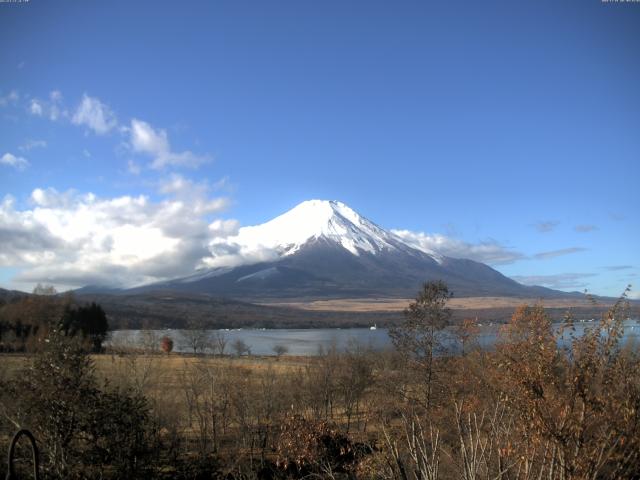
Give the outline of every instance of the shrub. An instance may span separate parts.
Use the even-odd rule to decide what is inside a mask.
[[[535,460],[541,475],[554,469],[566,478],[636,478],[640,456],[640,377],[637,354],[625,351],[620,344],[623,320],[627,317],[623,297],[602,318],[600,322],[581,336],[573,338],[570,348],[564,350],[557,345],[563,332],[554,329],[542,306],[523,306],[516,311],[511,322],[502,333],[504,342],[498,349],[496,376],[496,390],[502,394],[517,420],[514,425],[516,438],[521,442],[516,454]],[[570,322],[566,329],[572,331]]]
[[[300,415],[287,415],[280,425],[280,431],[274,447],[277,455],[277,466],[297,478],[305,475],[326,473],[330,472],[343,473],[354,471],[361,457],[372,450],[364,446],[353,443],[351,439],[326,422],[308,420]]]
[[[9,416],[14,424],[32,430],[42,448],[44,472],[56,478],[78,478],[103,475],[95,471],[109,467],[119,472],[127,472],[129,478],[140,465],[144,451],[144,435],[148,416],[145,398],[122,392],[114,392],[99,388],[94,373],[94,365],[90,357],[86,355],[80,342],[53,330],[44,341],[43,351],[35,356],[32,364],[4,386],[13,401],[2,405],[5,415]]]
[[[162,351],[168,354],[173,350],[174,343],[172,339],[167,336],[165,336],[161,338],[160,343],[160,347]]]

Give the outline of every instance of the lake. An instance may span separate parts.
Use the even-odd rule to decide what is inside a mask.
[[[227,341],[226,354],[233,353],[232,345],[234,341],[241,340],[250,348],[253,355],[274,355],[273,348],[277,345],[286,346],[289,355],[315,355],[335,347],[339,351],[344,351],[355,346],[380,351],[393,347],[387,329],[379,328],[374,330],[367,328],[340,329],[330,328],[327,329],[248,329],[226,330],[208,330],[207,334],[212,337],[218,334],[224,335]],[[117,330],[112,332],[108,344],[132,347],[140,347],[150,344],[157,348],[160,337],[167,335],[174,340],[174,352],[192,352],[181,330],[166,330]],[[499,325],[485,325],[480,328],[480,334],[477,341],[481,348],[491,348],[496,341]],[[625,329],[623,342],[638,342],[640,335],[640,320],[631,319],[624,322]],[[453,337],[451,331],[445,331],[442,335],[442,342],[454,352],[460,349]],[[581,335],[586,328],[592,328],[597,325],[598,321],[576,321],[575,326],[575,335]],[[562,343],[568,343],[571,339],[566,332]]]

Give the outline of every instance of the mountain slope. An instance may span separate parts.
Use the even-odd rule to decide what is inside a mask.
[[[311,298],[381,296],[407,297],[415,294],[422,282],[429,280],[444,280],[456,296],[487,296],[554,297],[571,295],[544,288],[524,286],[505,276],[488,266],[471,260],[445,257],[431,251],[421,250],[407,244],[399,237],[361,216],[343,203],[334,201],[311,200],[304,202],[282,215],[262,225],[241,228],[236,236],[212,244],[214,267],[188,277],[138,288],[128,292],[141,292],[159,289],[218,295],[237,298],[278,298],[307,297]],[[239,257],[247,262],[235,267]],[[225,254],[230,251],[234,254],[230,260]]]

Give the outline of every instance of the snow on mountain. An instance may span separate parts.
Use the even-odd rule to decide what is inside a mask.
[[[310,240],[324,237],[338,243],[353,254],[358,255],[363,251],[374,253],[383,249],[392,249],[396,248],[386,232],[373,223],[363,218],[345,204],[335,201],[311,200],[301,203],[289,211],[262,225],[247,227],[240,229],[237,239],[238,243],[250,246],[260,246],[276,249],[286,256],[295,253],[303,245]]]
[[[264,269],[254,273],[240,277],[235,281],[239,282],[251,279],[255,279],[264,280],[270,277],[278,274],[278,270],[274,267],[269,267],[271,268]]]
[[[439,255],[420,244],[403,239],[401,230],[397,233],[387,231],[360,215],[343,203],[335,201],[309,200],[264,224],[241,228],[235,236],[217,239],[210,246],[211,256],[200,271],[191,276],[141,287],[132,291],[139,292],[157,289],[209,294],[233,298],[355,298],[370,296],[386,296],[404,298],[413,294],[422,282],[429,280],[443,280],[457,296],[534,296],[549,297],[563,294],[546,289],[521,285],[483,263]]]
[[[324,239],[336,243],[357,257],[363,253],[376,254],[382,252],[405,250],[410,247],[399,237],[363,217],[342,202],[321,200],[309,200],[301,203],[287,212],[261,225],[242,227],[236,236],[215,240],[211,247],[214,259],[210,266],[217,266],[232,263],[251,263],[251,260],[259,261],[272,260],[294,254],[304,245],[313,240]],[[424,251],[438,261],[442,260],[434,252]],[[239,262],[238,257],[249,258],[249,262]],[[225,257],[231,261],[225,263]]]

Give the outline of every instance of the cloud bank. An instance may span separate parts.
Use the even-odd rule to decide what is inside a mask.
[[[69,287],[77,287],[92,284],[115,286],[132,286],[191,274],[211,257],[210,244],[214,239],[232,231],[233,221],[211,220],[210,216],[221,213],[230,203],[226,197],[211,197],[206,183],[196,184],[175,175],[160,187],[165,197],[155,202],[146,195],[99,198],[92,193],[64,192],[38,188],[32,191],[30,198],[31,208],[18,209],[14,197],[5,196],[0,205],[0,241],[3,245],[0,255],[0,267],[18,267],[21,271],[13,281],[25,284],[46,282]]]
[[[465,258],[493,265],[503,265],[513,263],[526,257],[525,255],[501,244],[494,240],[489,240],[482,242],[473,244],[451,237],[439,234],[431,234],[420,232],[414,232],[407,230],[393,230],[391,231],[409,245],[421,250],[455,258]]]

